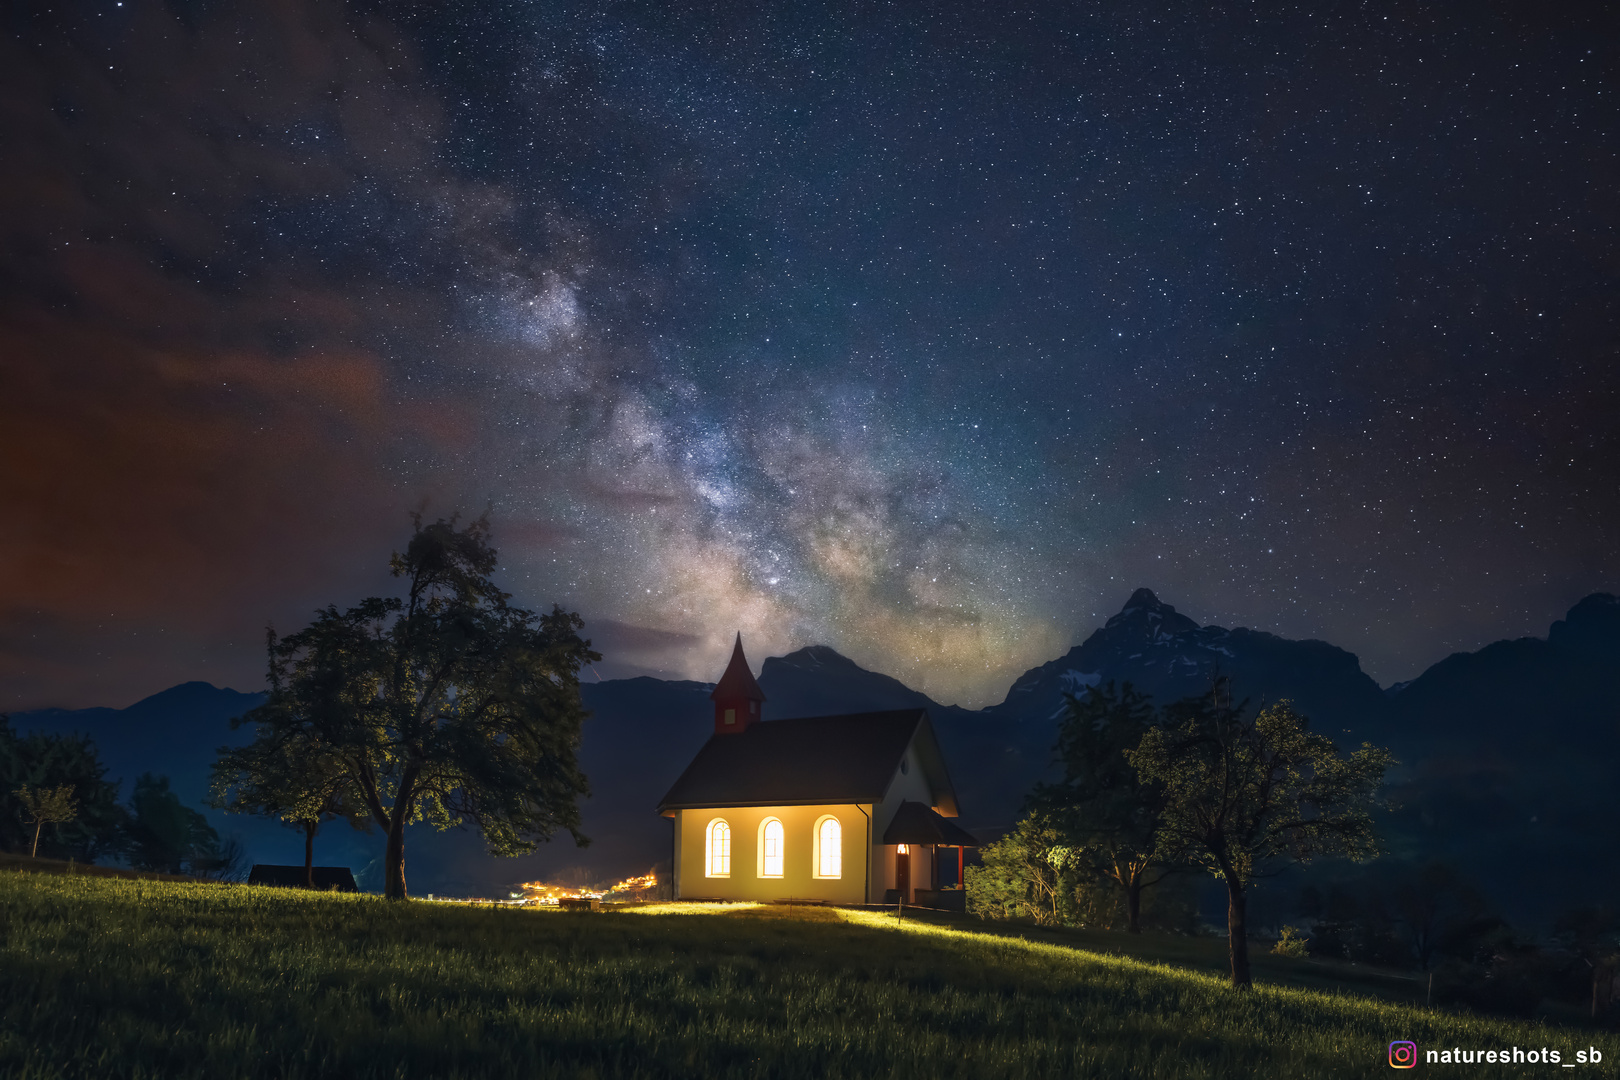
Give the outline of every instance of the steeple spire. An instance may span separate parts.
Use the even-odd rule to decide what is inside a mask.
[[[715,732],[722,734],[741,733],[752,723],[761,719],[761,708],[766,698],[750,670],[738,632],[732,656],[725,672],[710,697],[715,702]]]

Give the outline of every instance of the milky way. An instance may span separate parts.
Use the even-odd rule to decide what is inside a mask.
[[[0,322],[1,557],[0,670],[10,705],[120,703],[186,677],[256,686],[260,630],[385,587],[384,558],[408,534],[408,511],[491,513],[508,585],[523,603],[578,608],[605,657],[597,673],[714,677],[737,629],[755,656],[820,641],[945,699],[981,705],[1104,619],[1140,584],[1201,619],[1340,643],[1384,683],[1491,638],[1539,631],[1583,593],[1620,585],[1620,368],[1616,354],[1616,18],[1555,10],[1376,6],[1220,13],[1201,5],[851,6],[676,14],[668,4],[218,4],[109,1],[14,17],[0,55],[5,97]]]

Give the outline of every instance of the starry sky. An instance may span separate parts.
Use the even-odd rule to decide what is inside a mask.
[[[595,674],[716,678],[738,629],[755,659],[818,641],[951,703],[994,703],[1017,674],[1080,641],[1144,584],[1197,620],[1325,639],[1352,650],[1380,683],[1409,678],[1449,652],[1545,629],[1586,592],[1620,590],[1620,202],[1616,107],[1620,18],[1596,5],[1528,3],[1241,5],[1109,3],[985,4],[362,3],[100,0],[7,7],[0,73],[0,707],[122,705],[186,678],[253,690],[262,684],[262,628],[296,629],[316,606],[388,590],[386,555],[409,537],[409,514],[490,513],[506,586],[527,606],[576,608],[604,657]]]

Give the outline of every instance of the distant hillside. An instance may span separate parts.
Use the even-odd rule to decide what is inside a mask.
[[[1140,588],[1107,624],[1062,658],[1026,672],[990,714],[1043,730],[1050,745],[1065,694],[1109,680],[1131,682],[1161,703],[1208,690],[1217,674],[1229,676],[1235,693],[1256,703],[1290,697],[1318,729],[1349,749],[1364,740],[1392,747],[1401,763],[1390,777],[1398,811],[1384,823],[1388,849],[1397,857],[1449,859],[1482,882],[1515,920],[1536,924],[1579,902],[1613,901],[1620,892],[1620,818],[1613,805],[1620,786],[1620,600],[1604,593],[1588,596],[1551,627],[1548,637],[1497,642],[1476,652],[1455,654],[1386,693],[1361,671],[1356,656],[1324,642],[1287,640],[1264,632],[1200,626]],[[1524,868],[1549,867],[1557,885]]]
[[[582,742],[581,759],[594,791],[584,805],[584,827],[593,844],[581,850],[565,834],[530,857],[494,860],[472,833],[413,826],[408,833],[407,875],[413,891],[458,894],[492,894],[517,881],[555,874],[585,880],[643,872],[669,853],[669,824],[652,813],[656,800],[701,745],[713,725],[707,685],[638,678],[583,686],[583,697],[593,713]],[[234,836],[246,846],[249,862],[302,863],[302,836],[273,822],[206,809],[210,769],[221,745],[237,745],[252,739],[251,729],[232,730],[229,721],[258,705],[265,697],[190,681],[121,709],[43,710],[12,715],[16,729],[90,735],[112,780],[121,780],[126,798],[137,775],[147,771],[169,776],[182,800],[203,812],[222,836]],[[340,823],[326,825],[317,839],[318,861],[353,867],[363,888],[380,888],[381,833],[364,834]]]
[[[1583,897],[1596,899],[1620,894],[1620,816],[1613,812],[1614,791],[1620,790],[1620,600],[1602,593],[1587,597],[1551,628],[1548,638],[1501,642],[1443,660],[1410,682],[1382,692],[1349,652],[1319,641],[1295,641],[1258,631],[1201,626],[1140,588],[1117,615],[1064,656],[1024,673],[996,706],[977,711],[941,705],[889,676],[863,669],[831,648],[816,645],[764,660],[760,673],[767,719],[906,707],[927,707],[944,746],[967,826],[988,835],[1011,824],[1027,791],[1048,769],[1065,695],[1108,680],[1132,682],[1161,702],[1207,691],[1216,675],[1230,676],[1236,694],[1258,703],[1288,696],[1325,732],[1347,747],[1368,739],[1393,747],[1402,763],[1391,778],[1402,808],[1386,828],[1397,855],[1449,857],[1491,885],[1516,917],[1536,918]],[[408,842],[408,872],[413,891],[492,894],[517,881],[539,878],[597,880],[640,872],[669,857],[670,827],[652,808],[713,730],[708,684],[640,678],[585,684],[581,693],[593,715],[586,725],[580,756],[593,791],[583,810],[587,849],[561,836],[530,857],[493,860],[471,834],[414,827]],[[248,737],[227,724],[263,697],[189,682],[124,709],[48,710],[13,717],[19,728],[82,732],[94,738],[113,776],[128,782],[145,770],[168,774],[185,800],[200,806],[216,747]],[[240,835],[257,861],[297,861],[298,837],[272,824],[208,812],[220,832]],[[320,860],[351,865],[367,886],[382,839],[330,826],[317,841]],[[1501,872],[1503,866],[1556,868],[1557,892],[1538,874]]]
[[[1410,849],[1455,861],[1485,880],[1496,867],[1495,891],[1513,910],[1534,918],[1571,905],[1577,898],[1614,903],[1620,891],[1620,813],[1616,813],[1616,793],[1620,791],[1620,600],[1605,593],[1586,597],[1550,628],[1549,637],[1496,642],[1474,653],[1454,653],[1390,695],[1392,742],[1406,764],[1395,788],[1400,834]]]
[[[256,707],[265,698],[263,693],[244,693],[195,680],[169,688],[122,709],[94,708],[75,710],[47,709],[11,715],[16,730],[82,734],[92,738],[110,779],[121,782],[122,796],[127,799],[136,778],[145,771],[168,776],[177,795],[187,804],[203,812],[222,837],[236,837],[258,861],[295,861],[302,862],[301,842],[290,832],[268,821],[229,815],[206,807],[210,769],[221,745],[238,745],[252,739],[250,730],[231,730],[230,720]]]
[[[123,709],[95,708],[76,710],[49,709],[12,715],[12,721],[18,728],[87,734],[98,748],[111,778],[123,780],[125,796],[138,774],[148,771],[171,776],[175,790],[185,802],[199,806],[207,795],[207,776],[219,745],[243,743],[252,737],[249,732],[232,732],[228,721],[252,709],[264,700],[264,693],[242,693],[195,680],[164,690]]]

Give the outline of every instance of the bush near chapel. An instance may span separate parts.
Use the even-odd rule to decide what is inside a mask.
[[[1126,897],[1115,880],[1094,873],[1095,863],[1041,813],[1027,814],[1004,838],[980,848],[981,865],[966,867],[967,912],[993,920],[1023,919],[1040,925],[1108,929],[1128,929],[1131,921]],[[1145,928],[1186,933],[1196,932],[1197,918],[1191,877],[1181,876],[1143,893],[1138,924]]]

